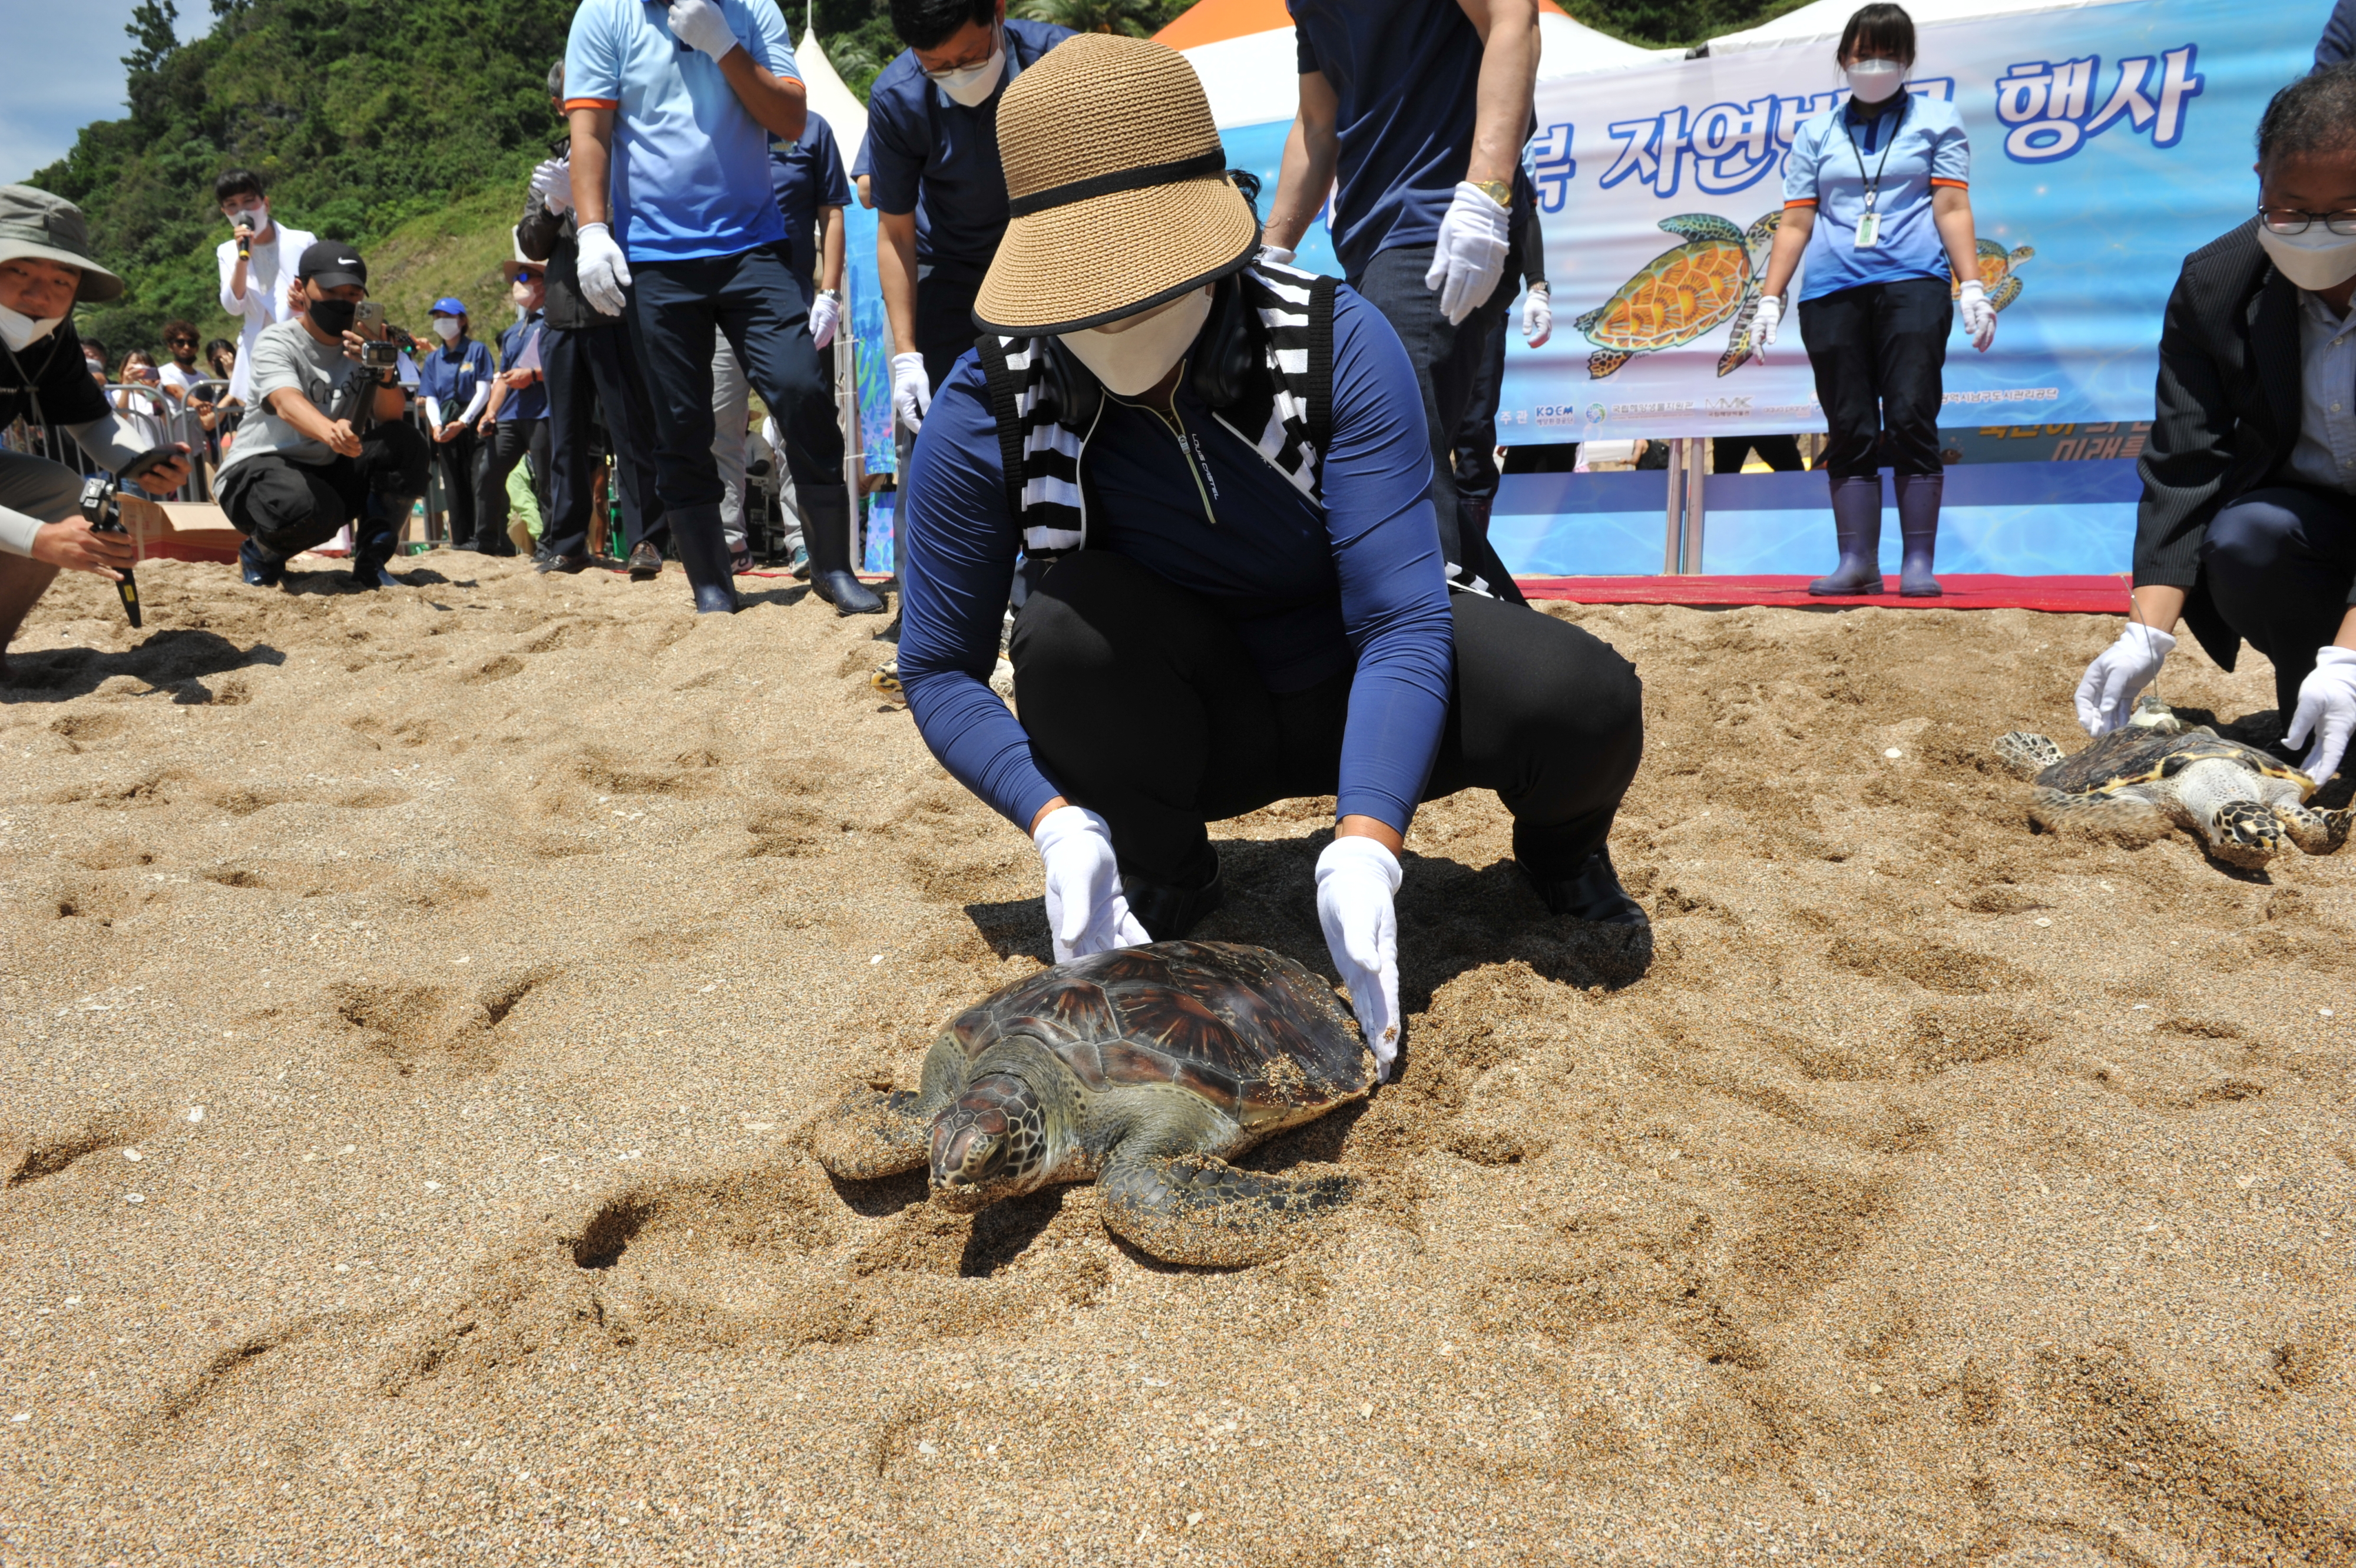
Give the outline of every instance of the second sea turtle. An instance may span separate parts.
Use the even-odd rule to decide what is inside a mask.
[[[2025,244],[2008,252],[2000,243],[1980,237],[1976,244],[1980,277],[1990,306],[2000,313],[2019,298],[2024,286],[2017,272],[2019,265],[2035,257],[2034,248]],[[1960,297],[1961,281],[1951,276],[1951,297]]]

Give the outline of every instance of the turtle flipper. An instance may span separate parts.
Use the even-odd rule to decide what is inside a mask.
[[[2136,789],[2125,789],[2106,793],[2078,792],[2040,786],[2032,790],[2030,815],[2039,824],[2055,832],[2067,828],[2164,832],[2170,818],[2168,811]]]
[[[1753,331],[1761,286],[1755,277],[1746,288],[1730,332],[1728,348],[1718,361],[1717,375],[1722,379],[1741,366],[1754,355]]]
[[[2027,732],[2009,732],[1994,741],[1993,749],[1998,761],[2019,777],[2031,778],[2062,760],[2064,755],[2049,736]]]
[[[830,1173],[847,1179],[864,1180],[902,1173],[928,1164],[933,1121],[963,1091],[969,1074],[965,1053],[946,1036],[935,1043],[925,1059],[920,1090],[884,1091],[869,1087],[855,1088],[819,1117],[812,1131],[811,1152]]]
[[[2287,836],[2302,852],[2313,855],[2331,854],[2340,848],[2349,837],[2351,817],[2356,817],[2356,810],[2315,811],[2298,803],[2277,801],[2273,808]]]
[[[1606,379],[1622,367],[1632,356],[1627,350],[1600,349],[1590,355],[1588,364],[1590,379]]]
[[[1315,1238],[1356,1189],[1356,1180],[1340,1172],[1307,1176],[1274,1176],[1241,1170],[1215,1156],[1193,1152],[1134,1156],[1118,1151],[1098,1176],[1106,1227],[1141,1250],[1166,1262],[1191,1265],[1243,1266],[1283,1256]]]
[[[2201,824],[2201,835],[2214,857],[2244,869],[2261,869],[2281,852],[2286,836],[2285,824],[2266,802],[2238,799],[2217,805]]]

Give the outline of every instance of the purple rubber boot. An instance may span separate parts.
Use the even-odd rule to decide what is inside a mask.
[[[1944,473],[1926,475],[1896,475],[1894,480],[1903,549],[1900,590],[1901,596],[1941,596],[1944,589],[1933,575],[1939,519],[1944,489]]]
[[[1879,473],[1863,477],[1832,477],[1829,485],[1840,553],[1839,564],[1830,575],[1812,582],[1808,592],[1818,596],[1875,595],[1884,590],[1877,559],[1881,530],[1882,497]]]

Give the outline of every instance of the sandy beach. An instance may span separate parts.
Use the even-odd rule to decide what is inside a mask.
[[[1470,793],[1425,808],[1410,835],[1398,918],[1408,1047],[1398,1081],[1251,1155],[1260,1168],[1338,1164],[1365,1183],[1343,1221],[1286,1260],[1233,1272],[1169,1268],[1108,1237],[1087,1187],[957,1217],[926,1203],[922,1177],[834,1182],[808,1154],[811,1118],[859,1082],[906,1085],[944,1019],[1049,957],[1031,846],[946,776],[867,675],[892,650],[783,577],[753,579],[747,614],[696,620],[675,571],[657,587],[439,555],[395,564],[409,586],[360,596],[324,562],[291,593],[245,588],[227,566],[150,563],[143,633],[94,578],[61,581],[10,653],[0,746],[0,1563],[704,1563],[2356,1564],[2355,851],[2233,873],[2178,831],[2143,840],[2037,832],[1987,743],[2021,727],[2077,746],[2069,693],[2116,620],[2005,612],[1557,607],[1634,659],[1647,684],[1648,749],[1612,849],[1657,924],[1648,971],[1547,917],[1511,866],[1504,809]],[[1310,886],[1333,801],[1299,800],[1216,828],[1232,896],[1198,936],[1272,946],[1330,977]],[[2259,741],[2279,732],[2265,660],[2222,673],[2187,638],[2161,683],[2172,704]]]

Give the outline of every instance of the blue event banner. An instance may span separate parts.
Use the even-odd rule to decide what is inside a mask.
[[[1949,340],[1942,425],[2055,424],[2150,418],[2162,311],[2184,255],[2247,219],[2254,209],[2254,128],[2271,94],[2308,69],[2322,16],[2319,6],[2252,6],[2244,0],[2123,0],[1921,28],[1912,92],[1954,103],[1971,139],[1970,198],[1989,294],[2001,306],[1993,349],[1976,354],[1957,327]],[[1846,100],[1828,39],[1539,82],[1527,163],[1538,193],[1555,326],[1552,341],[1533,351],[1511,332],[1497,435],[1503,444],[1811,431],[1826,427],[1794,311],[1764,359],[1729,354],[1765,271],[1767,219],[1783,209],[1783,169],[1799,125]],[[1590,320],[1610,345],[1589,338],[1577,323]]]

